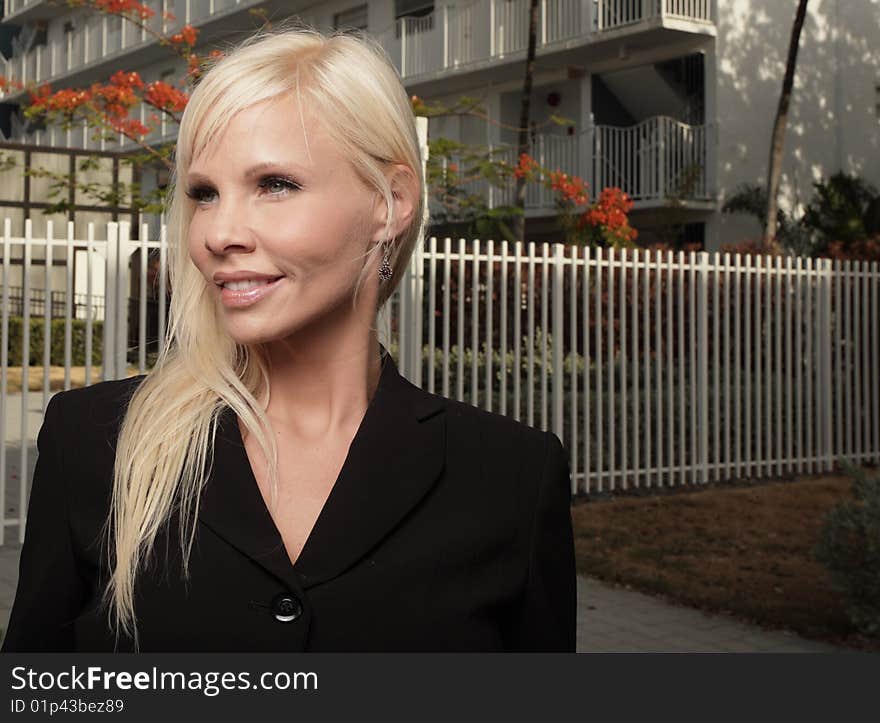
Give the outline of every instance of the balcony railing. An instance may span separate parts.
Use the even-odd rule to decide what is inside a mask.
[[[404,78],[460,67],[526,50],[528,37],[528,0],[476,0],[442,7],[427,16],[401,18],[379,38]],[[0,64],[0,73],[23,82],[43,82],[90,65],[122,51],[147,43],[150,39],[149,33],[117,17],[94,13],[76,15],[74,28],[63,37],[15,54],[13,58]],[[537,43],[539,48],[594,35],[646,21],[664,18],[711,24],[711,0],[540,0]],[[198,25],[222,12],[258,4],[259,0],[147,0],[145,4],[156,12],[146,24],[154,30],[166,33],[186,23]],[[21,10],[28,4],[27,0],[5,0],[7,13]],[[163,20],[163,10],[173,13],[177,20]]]
[[[32,82],[43,82],[90,65],[122,51],[148,43],[152,39],[148,31],[118,17],[93,12],[73,15],[74,27],[59,40],[53,40],[45,44],[35,46],[26,52],[19,52],[13,40],[14,57],[4,61],[0,73],[25,83]],[[215,15],[239,7],[246,7],[259,4],[259,0],[145,0],[144,4],[154,11],[155,15],[144,23],[150,30],[167,34],[187,23],[197,25],[206,21]],[[175,20],[162,19],[165,11],[174,14]],[[5,0],[8,4],[22,0]]]
[[[4,17],[8,17],[13,14],[18,12],[30,6],[35,5],[42,0],[4,0]]]
[[[430,15],[418,18],[401,17],[393,27],[378,36],[404,78],[460,67],[526,50],[528,39],[529,0],[476,0],[472,2],[441,6]],[[683,20],[701,24],[712,24],[711,0],[540,0],[536,42],[539,48],[577,39],[644,22],[665,19]]]
[[[84,120],[68,128],[62,128],[58,125],[51,125],[43,129],[29,130],[16,114],[11,115],[11,138],[18,142],[43,146],[62,147],[102,151],[131,151],[140,147],[120,132],[114,141],[108,141],[104,137],[94,138],[95,132]],[[151,145],[173,141],[176,137],[177,127],[165,114],[161,114],[159,123],[152,132],[143,138],[143,142]],[[134,116],[142,123],[147,125],[150,112],[144,104],[140,104]]]
[[[605,187],[619,187],[640,206],[656,206],[674,198],[684,201],[708,201],[712,198],[707,159],[707,127],[687,125],[672,118],[657,116],[630,127],[598,126],[570,136],[546,134],[537,134],[530,152],[542,167],[582,177],[588,183],[591,197]],[[468,193],[481,194],[486,198],[490,208],[514,204],[513,188],[499,189],[482,179],[464,184]],[[527,185],[526,204],[527,209],[551,209],[554,205],[555,192],[537,183]],[[493,148],[492,157],[515,166],[516,149],[513,145]],[[461,159],[451,159],[462,168]]]

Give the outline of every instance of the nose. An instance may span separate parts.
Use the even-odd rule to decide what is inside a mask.
[[[246,221],[246,214],[239,208],[233,208],[232,204],[227,203],[226,205],[220,204],[213,210],[211,221],[203,227],[205,232],[204,239],[205,247],[214,254],[221,255],[232,252],[251,252],[254,248],[254,237]]]

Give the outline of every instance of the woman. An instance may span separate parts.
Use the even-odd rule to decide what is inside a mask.
[[[376,333],[376,314],[398,284],[422,229],[425,194],[413,114],[404,87],[381,49],[366,39],[299,29],[262,33],[244,42],[205,73],[192,95],[180,124],[168,237],[178,240],[169,268],[173,292],[166,349],[149,375],[58,393],[49,403],[40,435],[17,593],[3,651],[115,650],[126,651],[391,651],[574,650],[575,578],[567,458],[556,435],[421,390],[403,378]]]

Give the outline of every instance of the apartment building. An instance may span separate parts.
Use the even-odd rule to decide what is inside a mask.
[[[758,225],[749,217],[721,214],[721,203],[740,183],[764,181],[770,137],[796,3],[764,0],[540,0],[532,112],[532,153],[544,165],[582,176],[593,189],[618,185],[634,199],[633,223],[648,242],[673,225],[709,249],[759,235]],[[149,22],[170,31],[187,21],[200,29],[200,45],[224,47],[256,27],[250,11],[259,6],[274,20],[295,15],[320,29],[358,27],[379,38],[397,67],[409,91],[425,99],[452,102],[463,96],[479,98],[490,120],[458,116],[432,120],[429,134],[499,148],[513,160],[528,29],[528,0],[334,0],[317,3],[307,0],[148,0],[157,15]],[[792,211],[808,201],[814,181],[840,170],[857,173],[880,187],[880,9],[877,0],[821,0],[811,3],[802,38],[797,79],[789,124],[781,195],[782,207]],[[48,82],[54,87],[79,86],[104,78],[117,69],[137,70],[145,80],[180,78],[183,67],[147,34],[122,20],[33,0],[5,0],[0,32],[1,72],[18,80]],[[87,131],[28,127],[18,109],[24,94],[11,93],[0,99],[0,131],[7,140],[41,145],[108,148],[114,145],[90,141]],[[552,199],[544,189],[532,188],[527,198],[527,236],[552,239],[555,225]],[[491,205],[509,202],[504,193],[485,187]],[[174,138],[173,123],[156,131],[154,142]],[[551,114],[571,121],[563,125],[548,123]],[[162,21],[164,10],[175,14],[177,22]]]

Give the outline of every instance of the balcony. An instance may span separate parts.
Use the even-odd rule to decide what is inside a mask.
[[[477,0],[442,6],[425,17],[403,17],[378,37],[404,78],[420,80],[517,58],[525,53],[528,37],[528,0]],[[657,44],[669,39],[663,32],[714,32],[710,0],[540,0],[538,24],[538,54],[592,45],[617,38],[640,35],[642,45],[653,32]],[[68,82],[88,82],[71,76],[106,64],[119,56],[155,44],[150,34],[116,17],[84,13],[74,16],[77,25],[62,37],[26,50],[16,49],[13,58],[0,64],[0,73],[23,82],[50,82],[63,78]],[[148,26],[165,33],[186,23],[199,26],[258,4],[260,0],[147,0],[146,4],[156,12]],[[5,0],[7,15],[14,14],[18,22],[52,7],[38,0]],[[178,19],[172,22],[161,20],[163,11],[171,11]]]
[[[17,142],[42,146],[71,148],[101,151],[136,152],[142,147],[120,133],[114,141],[108,141],[103,138],[96,139],[92,137],[95,132],[83,121],[65,130],[56,125],[30,131],[17,115],[13,114],[11,118],[11,138]],[[159,125],[143,139],[143,144],[156,145],[174,141],[177,134],[177,125],[168,119],[167,115],[161,113]],[[148,124],[150,115],[154,110],[141,103],[131,117],[139,119],[141,123]]]
[[[22,22],[32,17],[36,10],[42,16],[46,16],[52,11],[43,0],[4,0],[3,6],[3,18],[5,21]],[[47,6],[40,9],[41,5]]]
[[[465,69],[525,52],[528,44],[528,0],[476,0],[472,2],[441,6],[429,15],[421,17],[403,17],[379,37],[403,78],[426,77],[449,70]],[[540,0],[537,33],[537,51],[551,51],[590,44],[601,40],[645,31],[670,28],[714,32],[710,0]]]
[[[0,73],[24,83],[41,83],[51,81],[110,62],[125,53],[155,45],[154,39],[147,31],[121,18],[95,12],[85,13],[67,16],[75,22],[73,28],[63,36],[25,50],[19,46],[17,39],[13,41],[13,57],[0,63]],[[199,25],[228,16],[246,8],[260,4],[258,0],[146,0],[145,4],[156,13],[145,23],[153,31],[168,34],[186,23]],[[165,11],[172,13],[176,19],[172,21],[162,18]],[[7,5],[19,6],[23,0],[6,0]],[[156,59],[168,56],[167,52],[156,52]],[[16,96],[20,91],[7,93],[7,97]],[[40,4],[35,1],[27,4],[29,8]]]
[[[633,199],[635,210],[661,207],[672,198],[680,200],[686,208],[707,209],[714,205],[710,166],[707,156],[709,127],[702,125],[689,125],[665,116],[656,116],[631,127],[597,126],[574,135],[537,134],[530,153],[543,167],[582,177],[589,185],[591,198],[605,187],[619,187]],[[494,188],[486,181],[473,181],[464,186],[469,193],[482,194],[486,197],[490,208],[514,204],[514,190]],[[527,186],[526,209],[548,214],[554,207],[554,192],[535,182]],[[506,145],[494,148],[493,157],[515,166],[516,147]]]

